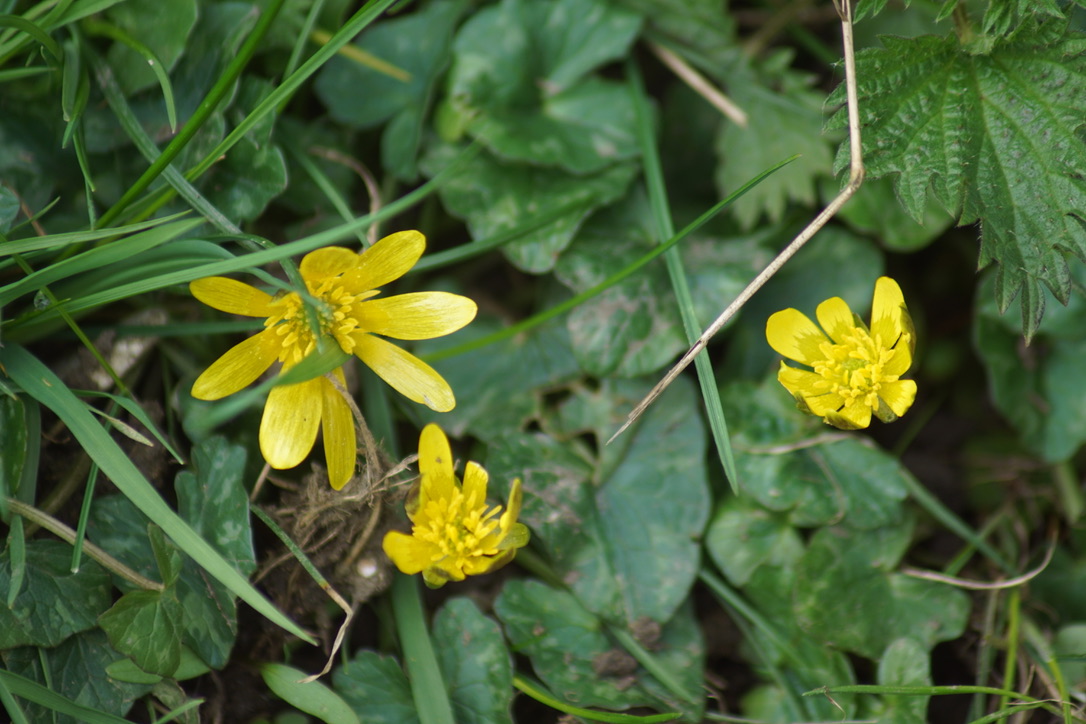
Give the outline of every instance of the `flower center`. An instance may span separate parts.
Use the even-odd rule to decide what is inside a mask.
[[[880,335],[873,338],[866,330],[858,327],[851,330],[841,343],[824,342],[818,347],[824,356],[823,360],[813,366],[814,372],[824,378],[815,385],[844,398],[846,407],[859,400],[874,410],[879,410],[879,393],[884,383],[896,381],[900,375],[887,375],[883,370],[895,353],[883,343]]]
[[[352,354],[355,344],[351,334],[361,326],[354,313],[354,303],[373,294],[354,295],[347,293],[339,283],[338,278],[333,277],[315,285],[307,281],[310,294],[320,302],[315,307],[321,335],[332,335],[345,353]],[[310,326],[301,297],[296,293],[291,292],[272,302],[277,311],[264,322],[265,328],[274,328],[280,339],[281,349],[278,358],[280,362],[291,366],[300,362],[316,348],[318,336]]]
[[[455,490],[449,499],[430,500],[425,507],[424,514],[416,519],[421,522],[413,527],[413,535],[420,540],[431,543],[437,549],[432,558],[434,564],[451,559],[456,569],[462,569],[469,558],[496,555],[499,550],[493,545],[484,546],[483,543],[499,525],[499,520],[495,517],[501,509],[500,504],[488,510],[484,501],[476,501],[474,493],[468,498],[459,490]]]

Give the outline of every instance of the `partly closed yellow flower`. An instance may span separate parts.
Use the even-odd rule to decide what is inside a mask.
[[[387,236],[359,254],[342,247],[321,248],[304,256],[299,269],[309,294],[320,303],[315,307],[321,334],[332,338],[345,353],[354,354],[401,394],[436,411],[450,411],[456,403],[450,386],[437,372],[416,357],[376,335],[408,340],[428,339],[453,333],[475,317],[476,303],[463,296],[441,292],[421,292],[378,298],[378,287],[402,276],[418,261],[425,247],[425,238],[419,231],[404,231]],[[277,360],[285,371],[316,351],[318,339],[307,319],[302,298],[295,292],[272,296],[245,283],[224,277],[210,277],[191,282],[190,291],[197,299],[218,310],[251,317],[265,317],[265,329],[229,350],[196,378],[191,394],[198,399],[213,400],[235,393],[256,380]],[[259,436],[262,455],[273,468],[284,469],[298,465],[309,454],[322,423],[330,483],[340,490],[353,475],[356,457],[355,427],[351,410],[329,377],[318,377],[302,383],[276,386],[270,393],[263,414]],[[343,384],[342,367],[332,373]]]
[[[781,361],[778,380],[795,398],[800,409],[823,418],[825,422],[841,429],[861,429],[869,426],[872,414],[884,422],[891,422],[906,412],[914,401],[917,389],[915,381],[899,379],[911,366],[915,345],[915,332],[899,286],[890,277],[880,277],[875,284],[870,330],[850,309],[845,301],[837,297],[822,302],[815,311],[822,331],[807,316],[795,309],[786,309],[772,315],[766,323],[766,336],[771,347],[785,357],[811,367],[813,372],[791,367]]]
[[[493,571],[512,560],[517,549],[527,544],[530,535],[526,525],[516,522],[522,499],[520,480],[514,480],[506,510],[499,516],[502,506],[486,507],[488,473],[475,462],[467,462],[462,485],[454,474],[452,454],[446,436],[436,424],[429,424],[422,431],[419,444],[419,468],[421,477],[418,487],[408,499],[407,512],[413,525],[410,536],[395,530],[387,533],[383,542],[384,551],[398,568],[405,574],[421,573],[428,586],[436,589],[448,581],[462,581],[468,575],[476,575]]]

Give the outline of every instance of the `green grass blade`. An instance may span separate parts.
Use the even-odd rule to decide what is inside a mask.
[[[649,106],[639,69],[633,59],[627,59],[626,67],[641,146],[644,173],[659,242],[673,237],[674,232]],[[738,475],[718,388],[707,350],[703,350],[694,358],[696,370],[717,451],[733,493],[739,495]],[[669,250],[665,256],[668,272],[678,304],[688,344],[696,343],[701,334],[701,325],[696,318],[689,286],[678,250]]]
[[[447,689],[436,659],[424,616],[417,576],[409,576],[396,572],[392,585],[392,602],[395,613],[396,628],[402,645],[404,662],[408,672],[415,706],[421,724],[455,724]]]
[[[163,64],[151,49],[115,25],[95,20],[88,20],[82,26],[87,34],[107,37],[123,44],[130,48],[145,59],[155,76],[162,92],[169,124],[172,132],[176,132],[177,126],[176,108],[172,86]]]
[[[9,27],[25,33],[27,37],[36,41],[41,44],[53,59],[50,63],[51,66],[58,66],[63,60],[63,54],[58,44],[44,31],[36,24],[20,16],[7,15],[0,17],[0,27]],[[20,47],[26,40],[22,40],[19,43]]]
[[[4,679],[0,676],[0,704],[8,714],[11,720],[11,724],[29,724],[25,714],[19,704],[10,691],[6,684]]]
[[[131,724],[126,719],[80,705],[36,682],[0,668],[0,683],[12,694],[45,707],[55,712],[68,715],[85,724]]]
[[[679,720],[681,715],[677,713],[668,713],[653,715],[640,716],[611,712],[606,712],[581,708],[570,705],[553,696],[537,683],[518,675],[514,675],[513,682],[514,687],[539,702],[551,708],[569,715],[590,721],[603,722],[607,724],[654,724]]]
[[[176,545],[209,573],[270,621],[311,644],[316,643],[309,635],[277,609],[213,548],[170,508],[84,405],[51,370],[20,346],[9,343],[0,352],[0,360],[10,377],[29,395],[51,409],[65,424],[91,458],[131,502],[169,535]]]
[[[110,237],[139,232],[178,220],[188,212],[183,212],[168,216],[114,228],[63,233],[17,240],[5,241],[0,245],[0,258],[39,251],[66,247],[71,245],[82,244]]]

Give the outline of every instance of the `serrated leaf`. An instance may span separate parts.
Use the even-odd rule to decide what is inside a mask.
[[[474,239],[485,239],[537,221],[542,225],[501,248],[505,256],[521,270],[536,274],[550,271],[585,219],[592,211],[621,197],[636,174],[636,168],[631,165],[619,165],[593,175],[577,177],[558,170],[503,163],[484,153],[480,153],[460,166],[459,173],[444,184],[439,191],[443,204],[450,213],[466,220]],[[454,145],[434,147],[421,164],[427,175],[435,175],[460,152]]]
[[[434,616],[432,635],[435,650],[458,724],[495,724],[512,721],[513,670],[511,657],[500,628],[496,622],[482,614],[474,603],[466,598],[456,598],[448,601]]]
[[[117,716],[124,716],[131,708],[135,700],[151,690],[149,685],[122,682],[112,679],[106,672],[107,666],[124,658],[110,647],[105,634],[99,628],[72,636],[54,648],[23,647],[2,652],[5,669],[38,683],[82,706]],[[24,709],[30,721],[60,724],[84,724],[87,720],[64,715],[57,715],[41,705],[27,704]]]
[[[799,158],[760,183],[737,200],[732,206],[735,216],[745,228],[750,228],[764,215],[773,223],[781,219],[789,202],[810,206],[816,201],[816,183],[819,178],[830,174],[832,165],[830,147],[821,132],[823,98],[809,89],[809,77],[782,66],[791,59],[789,55],[780,55],[758,71],[748,65],[739,65],[730,73],[728,89],[734,101],[748,114],[749,122],[745,128],[731,122],[723,123],[715,147],[719,159],[715,180],[723,195],[733,192],[747,180],[789,157],[800,153]]]
[[[743,491],[771,511],[786,512],[791,523],[798,526],[825,525],[845,520],[850,527],[865,529],[896,525],[901,521],[903,501],[907,493],[905,476],[909,474],[898,461],[853,435],[834,432],[818,420],[795,409],[794,401],[773,375],[759,387],[746,383],[735,383],[722,388],[722,400],[728,419],[737,421],[732,432],[732,442]]]
[[[265,663],[259,668],[264,681],[273,692],[286,702],[298,709],[314,716],[328,724],[360,724],[361,720],[344,699],[320,680],[301,683],[307,676],[306,672],[278,663]]]
[[[464,6],[462,2],[432,3],[413,14],[379,23],[362,35],[355,45],[373,56],[408,74],[408,78],[396,77],[340,55],[328,62],[316,79],[315,90],[333,118],[353,128],[367,128],[389,120],[381,141],[383,166],[402,180],[412,181],[417,174],[415,160],[435,82],[448,63],[452,32]]]
[[[132,659],[143,671],[165,677],[171,677],[180,664],[181,650],[181,624],[183,612],[172,587],[162,591],[136,590],[125,594],[107,611],[99,617],[98,624],[107,635],[113,648]]]
[[[853,228],[873,236],[890,252],[913,252],[924,248],[943,234],[953,221],[938,204],[928,203],[925,208],[923,223],[918,223],[898,204],[890,178],[867,180],[837,215]],[[823,183],[823,197],[827,200],[835,196],[838,190],[834,182],[828,180]]]
[[[910,524],[865,531],[853,531],[839,527],[821,529],[814,535],[803,559],[798,566],[793,597],[797,619],[802,629],[825,645],[877,659],[894,640],[905,637],[912,638],[927,652],[938,642],[955,638],[964,630],[970,610],[969,598],[958,589],[893,572],[910,541],[912,528]]]
[[[984,32],[998,35],[1002,35],[1017,28],[1020,24],[1036,15],[1044,15],[1057,18],[1064,18],[1063,14],[1055,0],[988,0],[988,6],[984,14],[982,25]]]
[[[598,391],[577,390],[563,405],[558,417],[543,424],[557,436],[517,434],[507,436],[491,447],[487,465],[492,480],[504,493],[513,477],[523,479],[524,501],[521,517],[585,607],[611,620],[631,625],[645,616],[662,624],[670,618],[684,599],[697,574],[699,554],[696,542],[708,518],[708,494],[705,455],[706,435],[701,418],[690,413],[696,403],[694,389],[687,383],[676,382],[654,405],[632,432],[594,455],[567,443],[574,436],[588,433],[602,444],[647,390],[645,383],[605,381]]]
[[[990,39],[990,49],[963,46],[956,37],[884,38],[885,48],[865,50],[857,55],[860,118],[864,128],[864,160],[870,177],[893,175],[899,198],[913,217],[920,221],[929,187],[939,202],[963,224],[981,220],[980,266],[997,261],[996,300],[1003,311],[1024,288],[1023,333],[1032,338],[1043,314],[1042,282],[1064,304],[1072,291],[1065,251],[1086,259],[1086,183],[1086,143],[1079,132],[1084,122],[1080,100],[1086,96],[1086,56],[1082,36],[1068,32],[1064,22],[1029,23],[1008,38]],[[848,164],[847,144],[843,144],[836,163],[838,170]],[[845,126],[844,109],[833,118],[832,126]],[[843,88],[837,89],[830,102],[843,102]]]
[[[111,589],[109,575],[98,564],[85,559],[78,572],[71,572],[72,549],[68,544],[53,540],[34,540],[26,542],[26,559],[25,578],[12,606],[6,606],[6,595],[11,584],[10,550],[0,553],[0,599],[0,650],[27,645],[46,647],[55,646],[74,634],[94,627],[98,616],[111,605]]]
[[[495,604],[495,612],[502,621],[506,634],[513,648],[531,659],[533,669],[555,695],[577,706],[624,710],[634,706],[660,705],[646,687],[647,674],[628,653],[609,638],[601,620],[586,610],[572,594],[549,587],[535,580],[510,580],[504,587]],[[672,638],[668,651],[679,657],[669,661],[670,669],[700,675],[703,653],[696,627],[691,633],[681,623],[678,627],[695,638],[678,641]],[[661,651],[656,654],[662,658],[665,654]]]
[[[454,63],[447,82],[451,108],[464,119],[469,133],[481,140],[500,157],[562,168],[578,174],[591,173],[637,155],[632,104],[624,86],[584,76],[603,63],[623,56],[640,27],[640,17],[599,0],[505,0],[501,3],[476,12],[460,29],[454,42]]]
[[[355,712],[366,717],[366,724],[417,724],[418,720],[410,684],[399,663],[391,657],[380,655],[372,651],[360,651],[347,663],[336,668],[333,674],[335,689]]]

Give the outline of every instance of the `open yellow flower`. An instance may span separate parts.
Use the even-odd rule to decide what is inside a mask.
[[[407,574],[421,573],[427,585],[436,589],[448,581],[462,581],[468,575],[476,575],[493,571],[512,560],[517,549],[527,544],[531,535],[526,526],[516,521],[522,501],[520,480],[514,480],[506,510],[499,516],[501,505],[488,508],[486,502],[488,473],[475,462],[467,462],[462,483],[455,477],[451,451],[446,436],[436,424],[429,424],[422,431],[419,444],[420,483],[407,502],[407,513],[413,525],[410,536],[398,531],[388,532],[383,541],[383,549],[399,570]]]
[[[811,367],[813,371],[793,368],[782,362],[777,379],[795,398],[800,409],[823,418],[825,422],[841,429],[861,429],[869,426],[872,414],[884,422],[891,422],[906,412],[914,401],[917,389],[915,381],[898,379],[911,367],[915,345],[915,332],[899,286],[890,277],[880,277],[875,284],[870,329],[852,312],[845,301],[837,297],[822,302],[815,311],[822,331],[803,313],[791,308],[773,314],[767,321],[766,336],[771,347],[785,357]]]
[[[402,395],[437,411],[450,411],[456,403],[450,386],[436,371],[416,357],[376,335],[407,340],[429,339],[453,333],[475,317],[476,303],[463,296],[441,292],[421,292],[378,298],[378,287],[402,276],[418,261],[425,248],[425,238],[419,231],[404,231],[387,236],[359,254],[343,247],[328,247],[306,254],[299,267],[309,294],[319,302],[316,309],[321,334],[333,338],[344,352],[355,355]],[[204,303],[221,311],[252,317],[265,317],[265,329],[229,350],[202,373],[193,384],[192,396],[211,401],[237,392],[260,377],[277,360],[285,371],[316,351],[318,338],[308,323],[302,298],[294,292],[273,296],[240,281],[222,277],[209,277],[190,283],[191,294]],[[294,468],[309,454],[322,423],[330,483],[338,490],[352,477],[357,454],[353,414],[334,383],[326,376],[295,384],[277,386],[270,392],[262,418],[259,437],[262,455],[274,469]],[[331,374],[343,385],[341,367]]]

